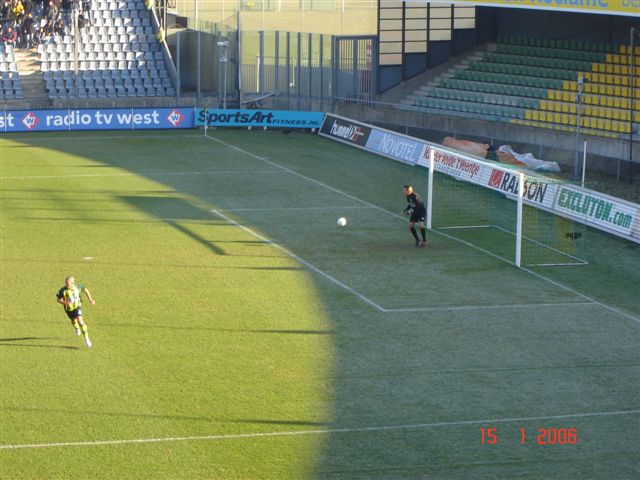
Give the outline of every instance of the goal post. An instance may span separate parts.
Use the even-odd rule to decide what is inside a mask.
[[[519,267],[525,266],[580,265],[588,263],[581,258],[584,228],[581,224],[552,213],[551,206],[561,181],[525,172],[511,166],[481,160],[435,147],[429,146],[429,154],[424,156],[429,170],[427,197],[427,227],[460,241],[465,242]]]

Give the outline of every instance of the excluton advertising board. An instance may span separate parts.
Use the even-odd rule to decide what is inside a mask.
[[[223,109],[198,109],[196,115],[195,122],[195,126],[206,126],[225,127],[259,127],[282,128],[320,128],[322,124],[324,116],[323,112],[310,112],[267,110],[245,110]]]
[[[85,109],[8,111],[0,113],[0,129],[5,132],[24,132],[86,130],[164,129],[193,128],[194,108],[170,108],[148,109],[135,108],[133,109]]]

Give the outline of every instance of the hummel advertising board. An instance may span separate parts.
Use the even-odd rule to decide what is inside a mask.
[[[330,137],[336,140],[356,145],[364,148],[367,143],[371,131],[370,127],[352,122],[348,120],[330,114],[326,114],[321,128],[319,132],[320,135]]]

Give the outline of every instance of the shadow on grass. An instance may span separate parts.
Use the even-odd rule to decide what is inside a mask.
[[[59,340],[58,338],[52,337],[19,337],[15,338],[0,338],[0,347],[4,347],[8,346],[13,347],[40,348],[68,349],[73,350],[79,350],[80,348],[75,346],[57,345],[36,344],[24,343],[13,343],[16,342],[21,342],[34,340],[38,341],[45,340]]]

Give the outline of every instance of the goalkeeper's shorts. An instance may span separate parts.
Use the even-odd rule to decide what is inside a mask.
[[[420,208],[422,209],[414,209],[414,210],[411,214],[410,218],[410,222],[416,223],[419,222],[425,222],[426,210],[425,208]]]

